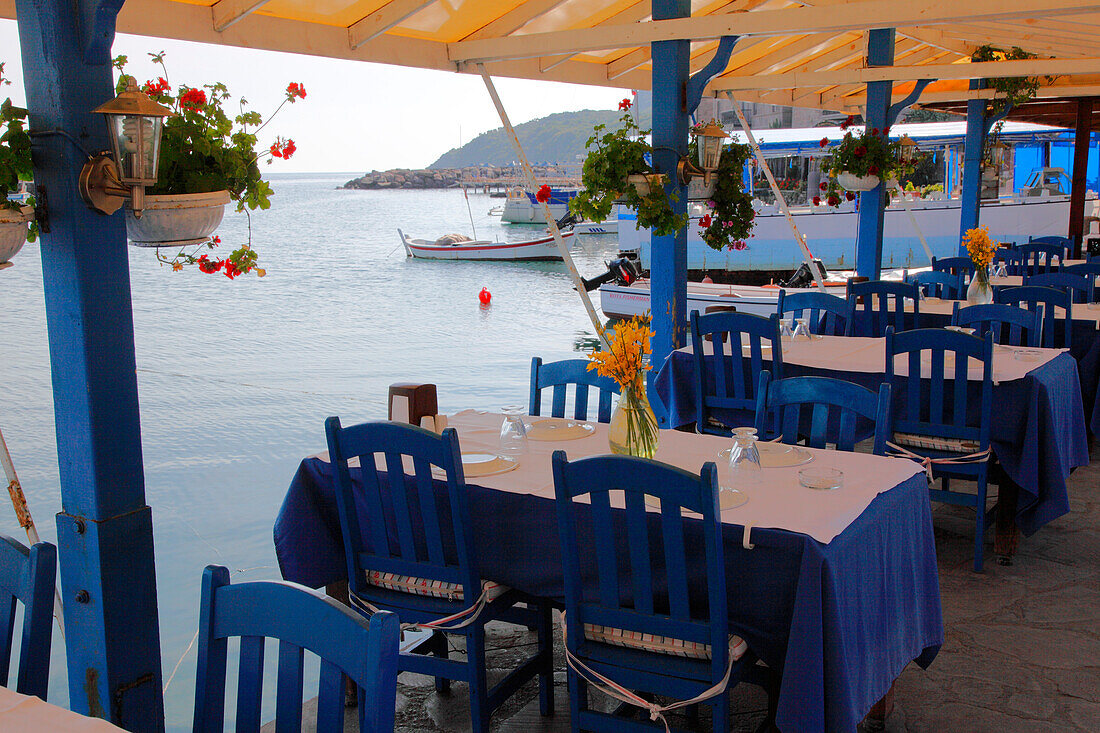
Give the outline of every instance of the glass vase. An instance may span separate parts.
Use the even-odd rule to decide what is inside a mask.
[[[966,298],[968,305],[988,304],[993,302],[993,295],[992,288],[989,281],[989,272],[987,267],[978,267],[967,289]]]
[[[644,378],[639,374],[638,378],[628,386],[624,387],[619,400],[612,414],[609,429],[609,446],[612,453],[647,458],[653,458],[657,450],[659,439],[657,420],[647,398]]]

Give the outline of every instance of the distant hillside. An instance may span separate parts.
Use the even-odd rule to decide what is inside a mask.
[[[592,134],[593,127],[598,124],[615,125],[622,114],[617,111],[583,110],[585,111],[559,113],[518,125],[515,130],[530,162],[568,163],[579,162],[585,153],[584,144]],[[502,127],[478,136],[459,148],[450,150],[428,167],[433,169],[456,168],[486,164],[499,166],[511,164],[516,158],[512,145]]]

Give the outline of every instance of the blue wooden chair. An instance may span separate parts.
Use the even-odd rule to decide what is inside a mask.
[[[933,272],[940,272],[955,276],[958,280],[960,288],[969,282],[975,272],[975,265],[969,256],[954,256],[943,258],[932,258],[931,264]]]
[[[1068,292],[1047,286],[1028,286],[1004,288],[994,292],[994,302],[1018,306],[1036,312],[1041,306],[1043,323],[1042,328],[1041,346],[1045,348],[1069,348],[1072,343],[1072,298]]]
[[[528,414],[532,416],[542,415],[542,390],[552,387],[551,417],[566,417],[567,386],[574,385],[573,419],[588,420],[590,390],[594,387],[598,393],[596,420],[603,423],[610,422],[612,395],[619,394],[620,388],[615,381],[587,369],[589,361],[585,359],[570,359],[544,364],[540,357],[533,357],[531,368],[530,393]]]
[[[846,300],[835,295],[814,291],[789,292],[785,290],[780,290],[777,309],[781,321],[791,314],[790,324],[802,317],[808,318],[811,334],[842,335],[846,330],[850,307]]]
[[[1100,286],[1098,286],[1097,278],[1100,278],[1100,260],[1074,264],[1063,266],[1060,272],[1083,276],[1092,284],[1093,292],[1091,302],[1100,302]]]
[[[895,397],[893,443],[906,451],[931,460],[932,475],[943,479],[942,489],[929,489],[932,500],[976,508],[973,570],[980,572],[983,566],[984,531],[993,511],[986,508],[988,473],[992,457],[989,453],[992,403],[992,334],[981,337],[935,328],[896,333],[891,328],[886,334],[886,379],[893,386]],[[974,481],[977,487],[975,494],[950,490],[950,479]],[[981,363],[982,378],[973,390],[967,376],[971,360]],[[906,365],[907,375],[897,375],[895,359],[898,355]]]
[[[57,557],[56,546],[42,541],[28,548],[7,535],[0,535],[0,646],[0,685],[7,687],[16,618],[16,600],[24,605],[15,691],[46,700],[48,688]]]
[[[888,326],[898,331],[906,330],[910,325],[919,323],[919,293],[916,284],[878,280],[863,282],[853,282],[849,284],[848,293],[852,316],[849,322],[848,335],[883,337]],[[906,312],[905,305],[907,300],[912,302],[913,311],[911,315]]]
[[[401,652],[397,669],[436,677],[437,690],[446,691],[450,680],[466,681],[469,686],[472,728],[477,733],[487,732],[492,712],[525,682],[539,675],[540,713],[550,715],[553,708],[553,658],[551,609],[548,603],[482,578],[470,542],[471,526],[457,433],[449,427],[441,435],[404,423],[372,422],[343,428],[335,416],[326,421],[329,452],[335,475],[337,505],[346,553],[350,600],[359,608],[382,608],[398,613],[403,624],[441,625],[433,630],[432,638],[413,652]],[[538,629],[538,649],[492,689],[486,681],[485,623],[500,619]],[[466,660],[448,659],[448,634],[463,635],[466,643]],[[354,457],[365,467],[353,478],[348,461]],[[368,525],[361,524],[361,517],[372,518]],[[376,465],[376,453],[384,460]]]
[[[1019,245],[1014,249],[1019,260],[1015,267],[1017,271],[1013,273],[1011,265],[1009,269],[1010,274],[1020,275],[1026,278],[1041,274],[1055,272],[1060,269],[1061,263],[1064,256],[1064,250],[1061,245],[1038,242],[1031,242]]]
[[[733,426],[726,423],[735,421],[747,425],[752,423],[756,405],[756,388],[760,373],[765,367],[782,378],[782,345],[779,334],[779,315],[773,314],[767,318],[751,314],[735,312],[722,312],[700,315],[693,310],[690,317],[696,387],[697,432],[729,436]],[[705,358],[704,344],[707,336],[714,336],[708,343],[713,349],[713,358]],[[730,411],[741,414],[745,420],[729,420]],[[744,356],[745,341],[749,355]]]
[[[862,434],[873,426],[874,434],[873,453],[885,456],[887,441],[891,439],[891,385],[885,382],[881,384],[878,394],[858,384],[834,378],[811,376],[786,378],[772,381],[769,371],[761,372],[757,399],[756,428],[759,435],[779,434],[783,443],[794,444],[803,438],[807,446],[824,449],[830,441],[840,450],[853,451]]]
[[[1026,278],[1023,283],[1026,286],[1040,286],[1051,287],[1068,292],[1074,303],[1085,304],[1093,302],[1095,288],[1093,279],[1084,275],[1061,271],[1041,274]]]
[[[263,581],[231,585],[227,567],[207,565],[202,578],[195,702],[193,730],[197,733],[222,733],[224,726],[228,639],[240,636],[240,657],[237,682],[236,731],[260,731],[265,638],[279,639],[276,697],[276,731],[300,731],[302,726],[303,677],[304,650],[321,658],[316,731],[344,731],[344,675],[358,687],[359,730],[371,733],[392,733],[394,725],[398,647],[400,632],[398,617],[382,611],[367,620],[340,603],[313,590],[292,583]]]
[[[713,731],[729,731],[729,688],[736,685],[747,662],[745,641],[729,633],[727,599],[717,469],[713,462],[704,463],[698,476],[659,462],[624,456],[597,456],[570,462],[560,449],[552,457],[564,574],[566,639],[572,731],[665,731],[665,727],[588,709],[588,688],[596,673],[629,690],[688,701],[721,682],[729,671],[729,686],[705,702],[713,709]],[[701,542],[685,543],[686,522],[701,522]],[[611,491],[622,492],[625,509],[611,510]],[[686,509],[702,519],[683,519],[681,512]],[[646,511],[648,501],[660,506],[660,513]],[[700,604],[689,603],[689,588]]]
[[[992,332],[994,343],[1012,346],[1039,347],[1041,342],[1042,324],[1042,307],[1031,310],[1001,303],[984,304],[960,307],[959,303],[955,302],[950,323],[955,326],[974,328],[979,337]]]
[[[962,284],[961,276],[939,271],[924,271],[905,275],[904,282],[916,285],[919,291],[927,297],[949,300],[958,299]]]
[[[995,250],[991,265],[991,275],[999,265],[1004,264],[1007,275],[1018,275],[1021,268],[1021,257],[1017,251],[1009,247],[998,247]]]
[[[1060,247],[1062,251],[1062,259],[1069,259],[1073,246],[1073,241],[1068,237],[1053,235],[1045,235],[1038,237],[1033,237],[1029,236],[1029,244],[1050,244]]]

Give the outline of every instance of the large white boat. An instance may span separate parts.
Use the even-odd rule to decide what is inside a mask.
[[[776,311],[780,287],[774,285],[758,286],[689,282],[687,286],[687,310],[705,313],[709,306],[733,306],[739,311],[767,317]],[[600,309],[607,318],[628,318],[651,311],[650,288],[648,279],[629,285],[622,285],[611,283],[600,285]],[[827,282],[826,287],[829,293],[845,297],[846,282]]]
[[[513,187],[508,193],[501,215],[501,223],[534,224],[545,224],[545,220],[540,203],[536,201],[534,194],[527,191],[521,187]],[[553,217],[558,221],[569,213],[568,205],[570,200],[579,193],[580,189],[570,188],[564,189],[552,188],[550,198],[547,204]]]

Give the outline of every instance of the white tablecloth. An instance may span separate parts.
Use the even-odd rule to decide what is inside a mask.
[[[43,701],[36,697],[23,695],[4,687],[0,687],[0,731],[15,733],[120,733],[121,729],[102,719],[86,717],[52,704]]]

